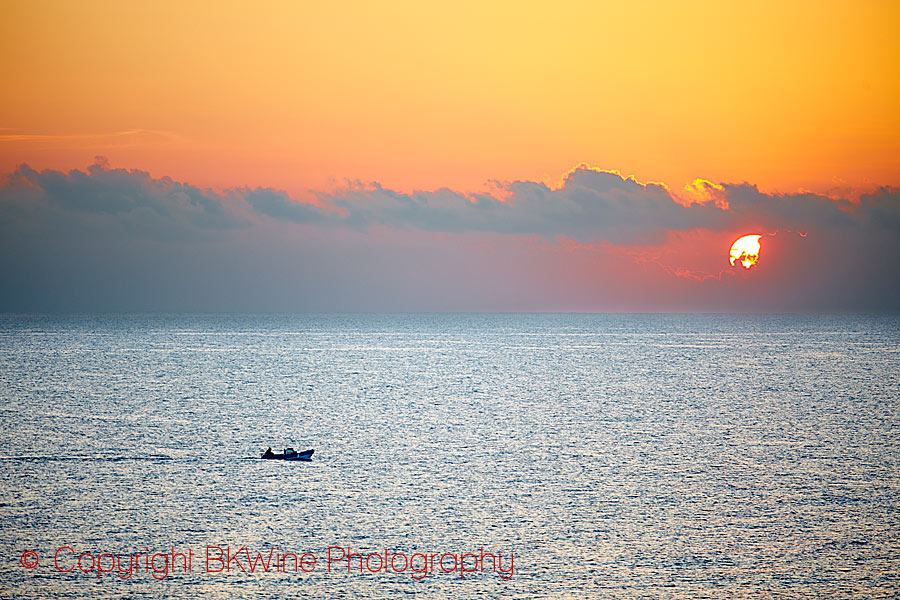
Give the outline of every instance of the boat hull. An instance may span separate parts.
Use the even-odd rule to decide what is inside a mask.
[[[297,452],[278,454],[272,454],[268,455],[264,454],[260,457],[263,459],[270,460],[310,461],[313,453],[314,453],[314,449],[310,449],[302,452]]]

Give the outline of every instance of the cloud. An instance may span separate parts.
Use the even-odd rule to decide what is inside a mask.
[[[101,133],[61,134],[41,134],[26,132],[14,132],[8,129],[0,129],[0,144],[13,144],[33,149],[47,150],[52,149],[92,149],[101,151],[133,147],[160,146],[182,143],[186,140],[179,134],[169,131],[138,129]]]
[[[229,206],[229,197],[174,181],[168,178],[153,179],[146,172],[105,169],[101,161],[84,171],[75,170],[65,173],[49,170],[39,172],[23,165],[7,177],[6,183],[0,190],[0,208],[6,217],[22,219],[25,213],[32,219],[66,219],[76,228],[88,221],[104,221],[114,228],[118,226],[137,234],[166,238],[179,234],[190,235],[197,231],[235,228],[248,225],[233,206]]]
[[[37,171],[22,165],[0,183],[0,311],[126,310],[761,310],[900,310],[900,273],[895,258],[900,250],[900,190],[885,187],[854,202],[809,194],[777,195],[763,193],[751,184],[696,182],[692,202],[676,199],[667,188],[584,166],[573,169],[555,189],[531,180],[497,184],[494,193],[469,195],[445,189],[407,194],[356,181],[329,193],[317,192],[318,206],[296,202],[282,191],[267,188],[210,190],[132,170],[112,169],[101,160],[84,171]],[[760,264],[748,273],[727,268],[727,249],[738,234],[764,234]]]
[[[326,224],[334,221],[330,214],[317,207],[294,201],[284,192],[265,188],[249,189],[245,188],[231,191],[230,196],[245,202],[256,211],[275,219],[301,224]]]
[[[320,197],[323,202],[332,204],[343,212],[345,223],[358,228],[380,225],[397,228],[416,228],[428,231],[456,232],[485,231],[514,234],[536,234],[550,239],[562,235],[584,240],[607,240],[617,244],[656,239],[666,230],[694,228],[700,223],[722,219],[722,211],[717,206],[696,204],[687,208],[676,202],[663,186],[652,184],[645,185],[610,172],[581,167],[568,174],[561,189],[552,189],[543,183],[522,181],[500,184],[498,194],[503,200],[483,194],[467,196],[444,189],[433,192],[406,194],[384,189],[376,184],[366,187],[357,185]]]
[[[499,184],[496,196],[460,194],[446,189],[408,194],[387,190],[376,184],[364,186],[357,183],[332,193],[318,195],[321,203],[339,208],[343,224],[362,229],[377,225],[395,228],[412,228],[438,232],[488,232],[537,235],[550,239],[563,236],[585,242],[607,241],[613,244],[648,245],[661,241],[668,232],[701,229],[723,231],[746,227],[769,231],[818,229],[837,230],[865,226],[899,228],[897,223],[900,191],[886,188],[862,197],[859,204],[809,193],[780,195],[762,193],[752,184],[719,184],[698,180],[690,187],[695,200],[686,205],[679,201],[662,185],[641,183],[613,172],[597,170],[583,165],[571,170],[559,188],[553,189],[540,182],[522,181]]]

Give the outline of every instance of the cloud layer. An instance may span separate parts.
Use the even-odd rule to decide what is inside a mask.
[[[810,194],[770,195],[749,184],[698,184],[708,201],[686,203],[661,185],[645,184],[584,166],[572,170],[557,189],[528,180],[497,185],[497,194],[464,195],[447,189],[409,194],[354,182],[332,192],[317,192],[318,206],[296,202],[281,191],[262,188],[213,191],[135,171],[108,168],[101,162],[83,171],[35,171],[24,165],[8,175],[0,188],[0,311],[160,310],[897,310],[900,306],[900,278],[894,258],[900,250],[900,190],[884,188],[853,203]],[[720,265],[719,244],[744,232],[765,234],[759,271],[738,273]],[[767,243],[777,263],[764,268]]]

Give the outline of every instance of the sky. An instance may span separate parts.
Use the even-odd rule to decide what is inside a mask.
[[[0,12],[0,312],[79,311],[654,311],[777,312],[900,311],[900,35],[900,6],[895,2],[388,2],[382,3],[4,2]],[[760,260],[750,269],[728,264],[731,242],[746,234],[760,234]]]

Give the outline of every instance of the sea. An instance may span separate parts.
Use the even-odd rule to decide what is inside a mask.
[[[302,314],[294,315],[2,315],[0,327],[0,598],[512,598],[581,599],[604,598],[897,598],[900,594],[900,317],[878,315],[570,314]],[[267,448],[315,449],[311,462],[260,460]]]

